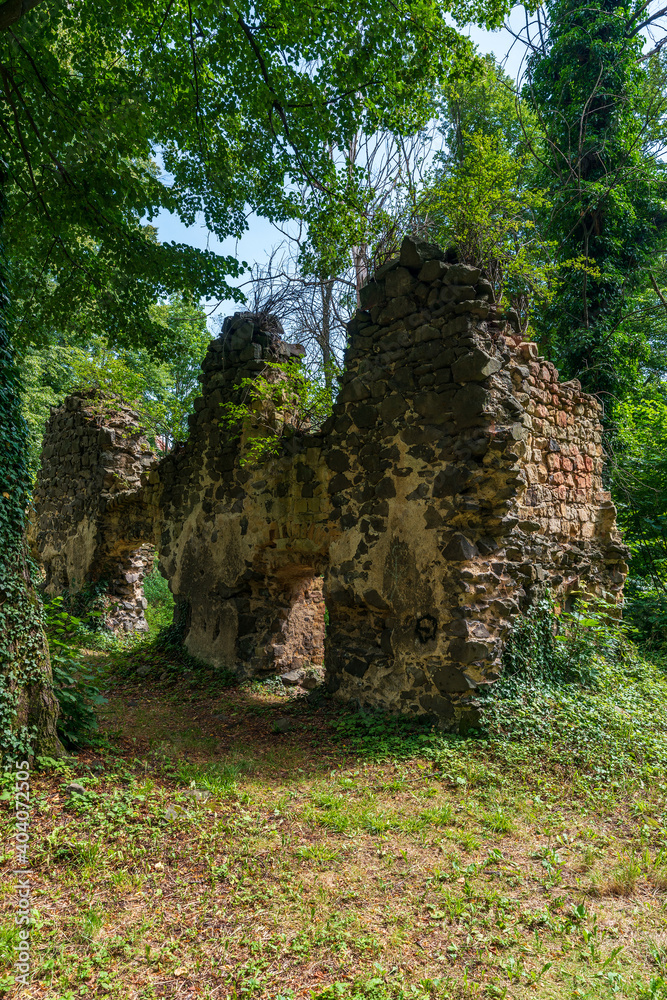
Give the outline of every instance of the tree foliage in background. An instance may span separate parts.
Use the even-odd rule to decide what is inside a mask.
[[[666,340],[665,259],[667,247],[666,175],[661,155],[665,147],[667,88],[662,42],[646,57],[641,32],[661,13],[654,4],[552,0],[545,6],[544,40],[529,57],[524,99],[533,107],[543,138],[535,172],[549,192],[552,207],[543,220],[544,230],[553,241],[562,272],[558,293],[542,308],[538,326],[540,340],[566,377],[578,377],[586,390],[595,392],[604,403],[609,460],[608,477],[619,512],[619,522],[632,553],[631,576],[626,589],[626,612],[646,638],[664,644],[667,628],[667,525],[665,465]],[[575,259],[584,266],[568,266]]]
[[[614,428],[608,439],[608,477],[618,512],[618,521],[631,552],[631,573],[625,586],[625,614],[639,630],[639,636],[663,652],[667,651],[667,393],[664,382],[654,381],[634,397],[630,396],[616,405]]]
[[[490,56],[479,60],[476,71],[466,78],[449,82],[445,89],[440,128],[445,146],[437,154],[420,198],[420,209],[430,238],[441,245],[455,247],[461,260],[481,268],[493,285],[497,300],[518,310],[525,334],[536,302],[551,297],[558,273],[552,261],[552,246],[543,236],[537,221],[549,203],[545,192],[536,181],[533,156],[527,144],[537,141],[537,129],[528,109],[521,108],[514,84]]]
[[[333,190],[338,180],[330,148],[346,149],[360,127],[370,134],[429,104],[440,79],[470,46],[445,19],[448,12],[461,22],[475,15],[487,23],[498,22],[505,9],[500,0],[485,9],[428,0],[400,0],[395,4],[339,0],[316,7],[303,0],[222,6],[215,0],[134,1],[56,0],[39,4],[3,35],[0,63],[7,112],[1,126],[3,154],[9,163],[11,211],[7,240],[16,261],[14,298],[22,310],[18,327],[24,339],[33,341],[43,329],[77,330],[85,340],[91,328],[101,328],[109,338],[139,342],[154,334],[150,305],[158,298],[177,291],[222,298],[230,293],[224,278],[239,272],[236,260],[183,245],[160,244],[149,222],[165,207],[191,226],[201,211],[208,228],[220,239],[241,234],[247,226],[247,206],[274,220],[291,218],[298,208],[292,186],[306,181],[315,191]],[[161,173],[154,159],[159,148],[167,174]]]
[[[187,418],[200,389],[198,377],[210,338],[204,309],[178,296],[151,307],[151,318],[156,334],[156,343],[150,347],[111,347],[108,338],[100,333],[91,333],[85,345],[55,336],[43,347],[25,348],[20,357],[23,380],[23,410],[29,429],[29,465],[33,479],[38,467],[44,427],[52,406],[60,404],[65,396],[74,390],[97,387],[106,392],[118,394],[137,410],[152,446],[159,452],[167,451],[178,440],[186,440],[188,432]]]
[[[642,60],[641,22],[650,16],[647,3],[622,4],[616,0],[548,0],[534,35],[523,96],[534,112],[541,136],[539,146],[533,146],[537,177],[549,195],[549,209],[543,220],[544,235],[554,242],[554,255],[563,270],[559,292],[542,310],[539,324],[540,340],[567,377],[577,376],[587,390],[602,393],[609,403],[633,389],[636,356],[645,349],[642,339],[624,328],[632,298],[647,281],[650,265],[665,247],[665,174],[657,155],[664,146],[667,101],[662,57]]]

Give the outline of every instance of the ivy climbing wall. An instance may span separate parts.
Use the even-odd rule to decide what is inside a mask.
[[[135,552],[140,542],[154,545],[186,626],[186,645],[195,656],[248,677],[325,661],[327,687],[339,697],[365,705],[434,716],[450,728],[476,722],[476,693],[500,675],[502,648],[516,615],[549,590],[563,603],[585,592],[619,603],[627,567],[612,502],[601,481],[603,459],[599,404],[575,382],[559,383],[557,371],[521,339],[493,302],[492,288],[477,269],[451,262],[439,248],[406,238],[399,258],[386,263],[362,291],[362,305],[350,322],[344,374],[332,415],[316,430],[300,427],[288,402],[266,401],[234,432],[220,420],[248,399],[249,385],[259,377],[280,383],[280,366],[303,351],[284,342],[279,325],[245,313],[230,318],[206,354],[188,441],[143,473],[134,489],[127,474],[117,496],[85,504],[86,517],[67,526],[68,552],[86,551],[85,559],[67,578],[98,577],[112,553]],[[49,434],[43,459],[53,471],[40,479],[37,513],[43,556],[55,566],[62,533],[55,490],[68,476],[58,474]],[[273,453],[258,462],[257,437],[271,440]],[[87,408],[71,399],[65,405],[84,415]],[[98,553],[84,539],[101,537]],[[86,454],[88,436],[82,432],[79,448]]]

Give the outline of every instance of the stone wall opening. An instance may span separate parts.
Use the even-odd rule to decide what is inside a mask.
[[[273,624],[274,631],[267,648],[268,657],[275,673],[282,675],[301,671],[310,666],[321,667],[324,661],[325,629],[325,607],[323,593],[323,578],[306,567],[296,565],[282,568],[276,582],[281,586],[273,598],[275,617]]]
[[[106,626],[114,631],[125,632],[148,632],[148,624],[145,618],[147,603],[143,590],[143,583],[146,575],[152,570],[155,554],[155,547],[149,544],[143,544],[137,548],[123,549],[113,556],[109,557],[106,567],[100,567],[100,578],[108,580],[107,591],[107,599],[108,605],[105,620]]]

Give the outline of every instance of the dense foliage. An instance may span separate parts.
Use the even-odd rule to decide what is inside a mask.
[[[439,129],[444,145],[437,153],[420,198],[420,208],[429,237],[442,246],[455,246],[460,258],[483,269],[494,287],[497,299],[518,310],[526,337],[535,334],[530,322],[535,306],[551,297],[557,274],[552,245],[544,236],[538,223],[541,215],[550,203],[540,184],[531,147],[539,140],[537,124],[527,104],[520,107],[515,85],[490,56],[480,60],[472,74],[459,80],[450,80],[444,90]]]
[[[104,334],[91,332],[85,343],[72,342],[64,336],[53,335],[44,346],[25,347],[20,356],[23,388],[23,409],[29,428],[30,470],[33,478],[38,467],[44,426],[52,406],[60,404],[65,396],[75,390],[97,387],[104,391],[118,394],[136,408],[151,445],[158,453],[166,451],[178,440],[185,440],[188,432],[187,419],[199,390],[198,376],[211,334],[208,329],[205,310],[179,297],[151,306],[150,313],[158,340],[153,346],[113,347]]]
[[[182,292],[220,298],[230,293],[224,277],[238,273],[238,261],[184,245],[160,244],[150,223],[160,209],[169,209],[191,226],[200,212],[218,239],[240,234],[247,226],[247,206],[274,219],[288,219],[296,209],[291,185],[305,180],[318,191],[337,183],[330,146],[345,148],[358,128],[401,127],[403,108],[428,108],[442,76],[470,47],[445,16],[498,23],[506,7],[499,1],[483,7],[413,0],[390,5],[341,0],[316,8],[302,0],[286,5],[269,1],[226,8],[211,0],[106,4],[98,0],[39,4],[3,35],[1,61],[8,112],[2,128],[2,150],[10,168],[12,213],[6,235],[16,260],[13,294],[20,312],[17,333],[31,342],[55,329],[85,338],[96,328],[115,341],[143,342],[157,335],[150,307],[160,295]],[[158,149],[166,173],[157,166]]]
[[[533,144],[536,174],[549,195],[549,207],[543,222],[544,234],[554,242],[555,254],[562,268],[560,290],[540,316],[539,337],[568,376],[578,377],[586,388],[612,399],[632,391],[636,384],[637,362],[645,348],[645,339],[625,331],[624,322],[632,296],[647,282],[647,272],[657,254],[665,248],[664,168],[657,155],[663,145],[667,101],[662,64],[658,59],[648,65],[641,62],[642,37],[632,30],[633,16],[640,13],[612,0],[591,4],[576,0],[551,0],[546,5],[547,28],[543,46],[529,56],[524,98],[536,117],[541,135],[539,146]]]
[[[36,750],[46,753],[58,753],[59,744],[55,729],[56,702],[51,689],[51,671],[39,604],[31,580],[32,565],[28,557],[24,534],[28,482],[27,457],[27,426],[20,408],[19,375],[14,360],[10,336],[11,315],[7,291],[8,263],[2,236],[2,226],[7,206],[3,184],[5,177],[0,164],[0,551],[2,555],[0,562],[0,755],[16,758]]]

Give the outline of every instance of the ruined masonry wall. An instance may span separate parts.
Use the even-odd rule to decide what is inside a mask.
[[[157,544],[160,564],[186,620],[188,649],[207,662],[251,676],[325,661],[328,688],[339,697],[370,706],[434,716],[451,728],[477,719],[476,692],[499,676],[502,649],[515,616],[549,589],[564,603],[583,590],[618,604],[627,568],[610,497],[601,487],[602,451],[598,403],[575,382],[560,384],[554,367],[537,357],[535,344],[522,343],[492,300],[492,289],[477,269],[450,262],[439,248],[406,238],[399,257],[382,267],[362,292],[362,307],[351,320],[344,376],[332,415],[316,433],[297,427],[288,409],[265,411],[235,434],[219,426],[227,403],[248,398],[245,381],[263,373],[281,379],[273,366],[303,351],[282,341],[280,327],[244,313],[229,319],[206,355],[188,440],[142,476],[142,486],[102,505],[98,519],[104,554],[140,539]],[[269,422],[281,433],[278,454],[260,465],[246,461],[248,443]],[[41,493],[42,552],[52,552],[58,530],[48,488]],[[87,564],[89,576],[100,572],[94,555]],[[330,622],[324,638],[324,603]],[[86,523],[96,524],[93,503]],[[81,525],[74,537],[94,529]]]
[[[147,627],[144,616],[143,577],[152,564],[154,550],[144,529],[133,539],[124,524],[120,530],[114,515],[109,526],[104,517],[105,507],[127,495],[135,496],[144,475],[155,463],[155,456],[138,426],[138,414],[119,400],[102,400],[95,390],[66,398],[62,407],[53,408],[45,429],[44,444],[34,495],[34,503],[38,516],[33,540],[45,571],[45,590],[51,596],[68,590],[76,593],[87,583],[108,580],[107,623],[115,629],[144,631]]]
[[[475,691],[498,678],[503,645],[516,615],[550,588],[564,600],[583,589],[617,603],[627,567],[613,520],[615,511],[601,484],[602,456],[598,403],[575,383],[559,386],[554,367],[536,359],[535,344],[521,344],[491,301],[491,288],[475,268],[448,264],[426,247],[405,242],[400,259],[384,267],[363,291],[362,309],[353,320],[344,381],[335,409],[327,461],[337,474],[330,485],[344,531],[332,544],[326,599],[331,621],[326,661],[330,687],[344,697],[408,712],[431,712],[452,724],[476,719]]]

